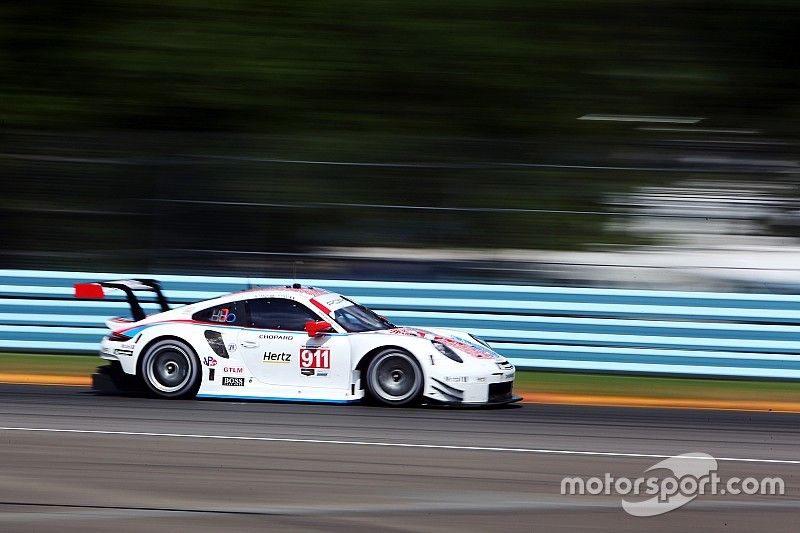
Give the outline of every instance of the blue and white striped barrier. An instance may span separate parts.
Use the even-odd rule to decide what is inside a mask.
[[[94,352],[101,336],[105,334],[104,319],[129,313],[124,300],[90,301],[73,299],[73,283],[136,277],[154,277],[160,280],[171,303],[188,303],[247,288],[248,284],[267,286],[297,282],[341,292],[369,306],[399,324],[429,327],[449,327],[467,330],[483,338],[520,368],[561,369],[585,371],[630,372],[800,379],[800,295],[743,294],[470,284],[389,282],[340,280],[224,277],[0,270],[0,350],[23,351]],[[143,304],[145,312],[156,312],[157,304]]]

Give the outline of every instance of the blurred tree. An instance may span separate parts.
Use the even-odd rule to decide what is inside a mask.
[[[581,1],[465,0],[386,2],[308,0],[295,2],[183,0],[39,0],[0,3],[0,111],[6,147],[51,158],[1,160],[7,200],[30,207],[102,205],[111,186],[120,200],[161,197],[296,203],[321,190],[330,201],[467,207],[480,206],[599,210],[604,193],[662,177],[638,174],[408,168],[268,167],[241,160],[214,165],[180,157],[206,155],[318,160],[448,162],[593,160],[640,136],[636,129],[575,120],[588,112],[704,116],[710,124],[762,128],[794,138],[800,113],[797,45],[800,5],[793,1]],[[401,212],[327,211],[337,231],[305,212],[281,210],[277,217],[285,231],[254,230],[236,246],[255,249],[296,249],[319,244],[372,244],[395,227],[401,244],[561,247],[616,240],[596,218],[564,216],[432,214],[415,218]],[[166,247],[180,241],[193,248],[212,237],[195,229],[210,208],[179,219],[196,221],[169,236],[170,224],[151,216],[149,237],[132,237],[140,247],[158,246],[153,235]],[[0,235],[19,248],[31,247],[40,233],[52,235],[65,227],[62,220],[22,232],[24,218],[12,218],[20,233]],[[83,238],[112,247],[139,222],[115,220],[117,236],[100,238],[92,220],[74,224]],[[110,160],[100,168],[88,161],[99,156]],[[32,132],[49,132],[50,137],[31,137]],[[375,224],[366,228],[362,216]]]

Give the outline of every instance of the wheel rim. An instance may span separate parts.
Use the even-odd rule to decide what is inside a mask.
[[[370,377],[372,388],[380,397],[388,401],[397,402],[403,401],[415,396],[419,389],[420,381],[416,364],[406,354],[392,354],[382,358],[376,362],[374,369]]]
[[[191,356],[182,349],[174,345],[170,345],[159,349],[153,353],[148,362],[147,369],[148,381],[161,392],[168,393],[179,391],[190,381],[192,372]]]

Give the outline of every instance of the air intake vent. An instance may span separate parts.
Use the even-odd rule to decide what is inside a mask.
[[[212,349],[216,355],[222,358],[229,358],[229,355],[222,337],[221,333],[215,331],[209,330],[205,330],[204,335],[209,345]]]

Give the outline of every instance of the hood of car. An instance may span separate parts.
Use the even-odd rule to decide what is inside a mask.
[[[397,327],[392,329],[373,332],[382,334],[406,336],[422,338],[443,344],[452,349],[472,358],[479,359],[497,361],[505,360],[506,359],[487,347],[474,340],[469,334],[457,330],[453,330],[438,328],[431,328],[427,329],[412,327]]]

